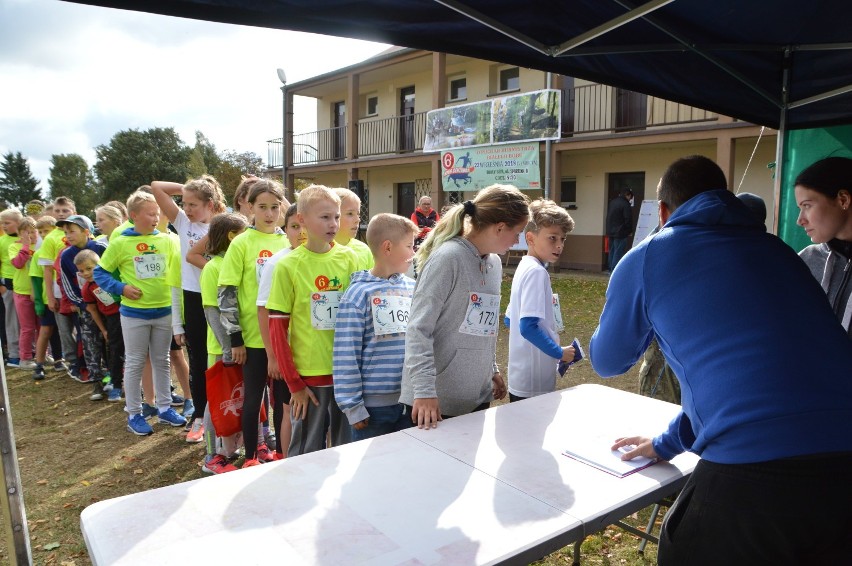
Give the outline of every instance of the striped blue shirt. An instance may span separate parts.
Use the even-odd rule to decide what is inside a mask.
[[[373,316],[373,303],[388,297],[412,298],[415,281],[405,275],[395,274],[388,279],[379,278],[366,271],[360,271],[352,274],[349,286],[341,298],[336,319],[333,349],[333,376],[335,400],[352,425],[369,417],[366,407],[390,406],[398,403],[405,353],[405,332],[376,335]]]

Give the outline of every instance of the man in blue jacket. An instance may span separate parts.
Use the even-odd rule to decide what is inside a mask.
[[[852,347],[816,280],[790,247],[766,231],[762,223],[728,190],[722,169],[702,155],[679,159],[668,168],[657,187],[662,230],[627,253],[612,274],[600,323],[590,342],[590,360],[596,372],[605,377],[623,374],[638,360],[654,336],[682,387],[682,410],[665,432],[655,438],[633,437],[618,439],[613,447],[634,446],[623,458],[642,456],[667,459],[688,450],[702,457],[664,523],[659,550],[659,565],[684,564],[838,564],[849,560],[844,538],[852,531],[852,483],[848,478],[852,463]]]

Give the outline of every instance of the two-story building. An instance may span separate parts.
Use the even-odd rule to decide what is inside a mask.
[[[281,175],[283,157],[287,159],[285,184],[292,188],[295,177],[324,185],[350,187],[363,194],[366,217],[385,211],[410,216],[420,196],[431,195],[435,209],[471,197],[473,193],[442,188],[441,152],[423,152],[427,111],[547,88],[562,90],[560,139],[540,144],[541,187],[527,192],[531,198],[546,196],[568,208],[577,225],[567,243],[559,267],[600,271],[606,266],[605,221],[609,201],[624,187],[634,192],[634,217],[638,217],[642,199],[655,199],[656,186],[665,168],[678,157],[700,153],[713,159],[726,171],[730,190],[756,193],[766,200],[768,210],[773,210],[772,171],[766,167],[775,160],[776,132],[696,108],[608,86],[484,60],[406,48],[392,48],[359,64],[285,86],[286,108],[293,109],[292,96],[305,96],[317,99],[317,131],[286,135],[283,152],[280,138],[269,142],[269,175]]]

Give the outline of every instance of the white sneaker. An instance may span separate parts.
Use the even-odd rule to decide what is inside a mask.
[[[37,365],[35,361],[33,360],[21,360],[18,367],[21,369],[30,370],[31,370],[35,369]]]
[[[54,359],[51,355],[47,354],[45,357],[45,364],[54,364],[55,360]]]

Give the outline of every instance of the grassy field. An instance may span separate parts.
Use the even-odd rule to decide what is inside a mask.
[[[33,382],[28,372],[7,369],[7,385],[10,397],[34,563],[40,565],[82,566],[90,563],[79,525],[80,512],[87,506],[97,501],[203,477],[200,469],[203,453],[202,446],[186,444],[183,431],[154,424],[155,435],[137,438],[124,430],[123,404],[89,401],[90,386],[79,384],[63,374],[52,373],[42,382]],[[576,336],[586,346],[595,327],[603,305],[606,277],[577,273],[553,276],[554,291],[560,295],[565,325],[564,343]],[[582,545],[582,564],[625,565],[656,564],[656,546],[649,543],[644,556],[637,554],[638,538],[613,526],[587,538]],[[558,382],[559,389],[582,383],[601,383],[633,393],[638,389],[637,368],[623,376],[604,381],[595,375],[587,362],[580,362]],[[553,565],[572,564],[571,547],[547,556],[540,564]],[[507,336],[504,329],[499,336],[498,355],[501,366],[506,368]],[[647,510],[627,519],[630,524],[644,526],[648,515]],[[5,541],[0,539],[0,564],[10,563]],[[507,276],[503,291],[504,307],[509,295],[509,280]]]

